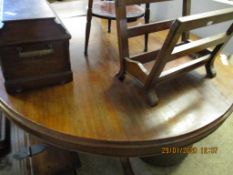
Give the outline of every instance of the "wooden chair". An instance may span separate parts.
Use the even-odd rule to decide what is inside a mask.
[[[232,35],[233,29],[233,24],[223,33],[193,41],[188,40],[178,43],[182,33],[195,29],[227,21],[233,19],[233,8],[224,9],[200,14],[183,17],[177,19],[151,23],[127,28],[125,6],[136,3],[156,2],[156,0],[117,0],[116,5],[117,23],[119,47],[121,66],[118,76],[120,80],[124,79],[126,72],[142,83],[145,96],[151,106],[158,104],[158,97],[155,90],[156,86],[160,83],[204,65],[205,66],[208,77],[214,77],[216,74],[213,67],[214,61],[217,55],[221,50],[226,42],[229,40]],[[128,39],[132,37],[159,31],[169,29],[168,34],[163,44],[161,49],[134,56],[130,56]],[[169,70],[164,69],[167,63],[188,55],[190,59],[186,62],[180,65],[177,65]],[[150,71],[145,68],[144,64],[153,61],[154,61],[152,69]]]

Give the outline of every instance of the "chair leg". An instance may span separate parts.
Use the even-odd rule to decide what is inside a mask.
[[[212,78],[214,78],[216,76],[216,72],[214,68],[214,65],[210,63],[208,63],[205,65],[207,76],[207,77]]]
[[[220,44],[216,46],[212,52],[212,55],[208,62],[205,64],[206,72],[207,72],[207,76],[210,78],[212,78],[216,76],[216,72],[214,68],[214,62],[216,58],[216,56],[221,50],[224,45],[225,44]]]
[[[112,32],[111,31],[111,19],[108,19],[108,33]]]
[[[85,41],[85,47],[84,54],[87,55],[88,50],[89,38],[91,26],[92,14],[92,2],[89,1],[89,3],[87,13],[87,21],[86,26]]]
[[[148,3],[147,2],[146,6],[144,19],[146,24],[149,23],[150,15],[150,4]],[[148,50],[148,40],[149,34],[148,33],[144,35],[144,52],[147,52]]]
[[[125,78],[125,73],[122,73],[120,72],[116,74],[116,76],[118,79],[119,80],[123,82]]]
[[[126,72],[126,63],[124,59],[119,60],[121,61],[120,64],[120,70],[119,71],[116,75],[116,76],[119,80],[123,82],[125,78]]]
[[[152,107],[156,106],[158,103],[159,99],[155,90],[156,89],[151,89],[147,91],[145,91],[145,97],[148,104]]]

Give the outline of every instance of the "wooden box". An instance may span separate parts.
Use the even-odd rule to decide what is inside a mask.
[[[45,0],[23,0],[19,1],[9,0],[3,2],[3,15],[2,24],[0,24],[0,56],[3,75],[5,79],[5,86],[8,92],[19,92],[28,89],[57,84],[61,84],[72,80],[72,74],[69,55],[69,40],[72,36],[66,30],[57,16],[53,12]]]

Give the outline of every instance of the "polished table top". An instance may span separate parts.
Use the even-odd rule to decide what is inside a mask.
[[[26,92],[20,94],[12,95],[7,94],[4,87],[4,81],[2,75],[0,77],[0,108],[7,113],[10,120],[11,120],[29,132],[43,139],[52,144],[71,150],[77,150],[108,155],[119,156],[137,156],[150,155],[155,153],[159,153],[162,146],[181,146],[188,145],[197,141],[212,132],[229,116],[232,111],[233,95],[232,86],[233,88],[233,70],[232,65],[224,63],[219,58],[216,65],[217,73],[217,77],[212,79],[206,79],[204,69],[199,69],[188,74],[160,85],[158,88],[158,93],[160,100],[159,104],[155,107],[148,106],[142,99],[138,83],[128,76],[123,83],[114,77],[119,68],[119,62],[115,27],[111,34],[107,34],[96,25],[91,36],[93,39],[90,45],[90,52],[88,58],[83,55],[83,47],[85,24],[85,18],[80,17],[78,18],[64,19],[64,23],[73,36],[70,47],[72,68],[74,76],[74,81],[70,83]],[[139,37],[130,42],[131,52],[137,52],[142,46],[143,39]],[[166,34],[162,33],[159,35],[151,35],[152,46],[158,46]]]

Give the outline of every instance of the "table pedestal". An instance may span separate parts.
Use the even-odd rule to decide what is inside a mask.
[[[141,159],[145,162],[152,165],[153,166],[159,166],[164,167],[178,165],[176,164],[182,163],[182,161],[189,155],[187,154],[161,154],[154,156],[150,157],[146,157],[142,158]],[[131,165],[130,160],[129,158],[120,158],[120,159],[122,166],[125,175],[137,175],[137,173],[133,170]]]
[[[159,154],[161,155],[157,155],[152,157],[140,158],[144,161],[149,164],[156,166],[163,166],[163,167],[176,165],[182,162],[188,155],[189,154]]]

